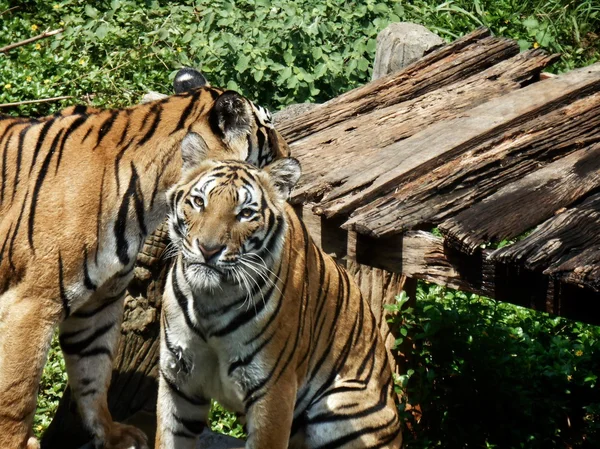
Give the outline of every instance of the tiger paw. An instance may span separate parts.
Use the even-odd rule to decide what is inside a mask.
[[[106,435],[104,443],[103,449],[148,449],[148,442],[147,437],[143,431],[133,426],[113,422]]]

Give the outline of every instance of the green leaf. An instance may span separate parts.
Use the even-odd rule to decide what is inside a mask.
[[[101,23],[99,27],[96,29],[95,33],[97,37],[101,40],[105,38],[108,33],[109,28],[107,24],[105,23]]]
[[[264,71],[260,70],[258,70],[254,72],[254,79],[256,82],[260,82],[263,78],[264,74]]]
[[[319,47],[314,47],[312,51],[312,55],[315,60],[318,60],[322,58],[323,54],[323,52],[321,48]]]
[[[238,58],[238,60],[234,68],[237,72],[242,73],[247,70],[247,69],[249,65],[249,58],[246,54],[241,54]]]
[[[92,6],[88,3],[85,6],[85,12],[87,16],[94,19],[98,17],[98,11]]]

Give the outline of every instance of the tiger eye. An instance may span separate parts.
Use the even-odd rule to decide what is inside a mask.
[[[247,218],[251,217],[254,213],[254,210],[248,208],[242,209],[238,215],[243,218]]]
[[[192,197],[191,202],[192,200],[193,205],[199,209],[204,209],[205,203],[204,205],[204,200],[200,197],[194,196],[196,197]]]

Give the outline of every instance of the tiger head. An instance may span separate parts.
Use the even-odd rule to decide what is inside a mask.
[[[169,227],[170,236],[177,251],[183,259],[185,275],[190,285],[197,290],[213,290],[224,282],[248,287],[248,277],[255,277],[266,268],[272,265],[281,250],[286,229],[285,204],[301,173],[299,162],[293,158],[282,158],[262,170],[243,162],[207,160],[187,176],[168,193],[168,201],[170,206]]]
[[[215,100],[205,120],[194,120],[194,116],[204,117],[201,111],[202,107],[192,100],[183,113],[183,126],[187,127],[188,132],[182,142],[183,171],[196,167],[203,157],[214,157],[222,160],[224,155],[230,155],[230,158],[243,160],[258,167],[263,167],[276,158],[289,156],[289,147],[273,125],[271,115],[267,109],[255,104],[235,91],[212,88],[202,74],[194,69],[184,68],[177,73],[173,84],[176,95],[185,98],[201,95],[201,89],[208,89]]]

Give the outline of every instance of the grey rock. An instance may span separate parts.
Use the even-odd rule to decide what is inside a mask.
[[[276,127],[282,123],[293,119],[310,111],[320,104],[312,103],[300,103],[298,104],[292,104],[279,111],[273,115],[273,122]]]
[[[245,445],[244,441],[228,436],[215,433],[206,429],[200,436],[197,445],[197,449],[244,449]]]
[[[421,58],[429,51],[445,44],[444,40],[423,26],[408,22],[400,22],[391,24],[379,33],[377,37],[377,47],[372,79],[375,80],[381,77],[399,70],[407,66]]]

